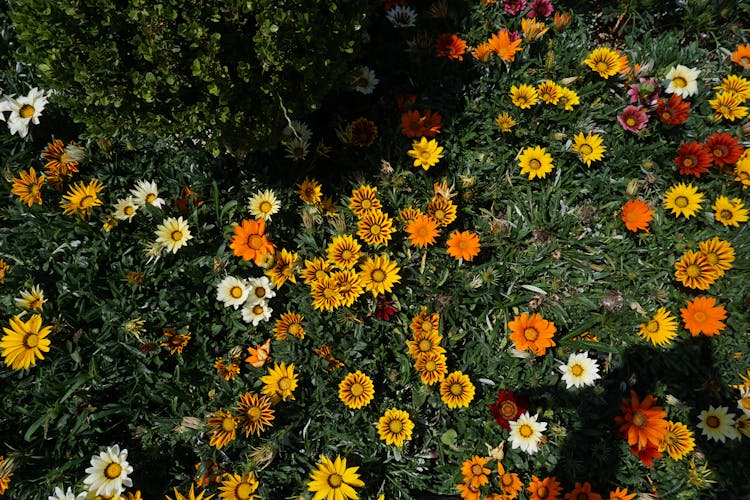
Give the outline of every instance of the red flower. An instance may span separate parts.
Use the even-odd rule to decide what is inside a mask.
[[[488,405],[488,409],[498,425],[500,425],[510,432],[510,426],[509,422],[517,420],[519,416],[528,410],[528,406],[526,400],[521,397],[516,397],[512,392],[508,392],[501,390],[496,400],[496,402]]]
[[[736,163],[744,151],[743,145],[738,144],[740,139],[725,132],[719,133],[717,132],[707,138],[705,148],[716,166],[730,165]]]
[[[451,59],[455,59],[462,60],[463,55],[467,49],[466,41],[454,34],[442,34],[437,41],[437,55],[441,57],[447,57]]]
[[[376,304],[376,308],[374,314],[375,317],[380,320],[389,321],[392,316],[399,312],[399,309],[393,306],[394,301],[381,294],[377,296]]]
[[[636,455],[639,459],[646,467],[651,468],[653,465],[653,460],[656,458],[662,458],[663,456],[658,450],[657,446],[649,445],[639,450],[635,445],[630,446],[631,452]]]
[[[689,115],[690,103],[682,99],[680,95],[676,94],[672,94],[668,101],[661,99],[658,100],[657,109],[657,115],[662,122],[671,125],[677,125],[686,121]]]
[[[693,175],[699,178],[701,174],[707,172],[711,165],[711,156],[704,148],[703,144],[694,141],[681,145],[678,151],[678,157],[674,160],[679,169],[680,175]]]

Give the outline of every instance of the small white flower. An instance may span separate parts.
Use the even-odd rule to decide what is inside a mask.
[[[186,245],[189,240],[193,238],[188,226],[188,222],[181,217],[171,217],[166,219],[159,225],[155,231],[157,238],[155,242],[161,244],[167,250],[175,253],[182,247]]]
[[[232,306],[236,309],[243,305],[248,298],[250,291],[245,280],[237,278],[233,276],[227,276],[217,285],[217,299],[224,303],[225,308]]]
[[[114,207],[114,217],[119,220],[125,220],[129,221],[132,219],[139,207],[139,205],[136,200],[132,197],[128,197],[123,199],[118,199],[118,200]]]
[[[250,305],[268,301],[271,298],[275,297],[274,284],[265,276],[258,278],[252,278],[248,279],[248,283],[249,295],[247,300]]]
[[[21,297],[13,299],[17,307],[35,310],[42,310],[43,306],[47,301],[44,297],[44,293],[38,285],[34,285],[28,290],[22,290],[20,293]]]
[[[164,199],[159,198],[158,188],[155,182],[151,181],[139,180],[136,184],[135,188],[130,191],[137,204],[142,206],[148,203],[161,208],[165,203]]]
[[[721,406],[716,408],[710,406],[708,410],[702,411],[699,417],[700,422],[696,426],[702,430],[702,434],[708,438],[717,441],[725,442],[726,438],[733,439],[739,439],[739,435],[734,427],[734,413],[728,413],[728,407]]]
[[[671,67],[665,78],[670,82],[665,92],[677,94],[683,98],[687,98],[697,93],[698,89],[697,84],[697,78],[701,71],[697,69],[687,67],[683,65],[678,65],[675,67]]]
[[[376,86],[379,82],[379,80],[376,76],[373,70],[366,66],[360,66],[352,79],[352,89],[363,94],[371,94]]]
[[[517,420],[509,422],[511,428],[509,437],[513,450],[518,448],[530,454],[535,454],[538,450],[538,446],[542,438],[542,432],[546,430],[547,426],[547,422],[537,422],[538,414],[531,417],[525,411]]]
[[[593,385],[595,380],[600,379],[599,370],[596,361],[588,357],[587,353],[579,353],[577,354],[571,354],[567,363],[558,367],[562,374],[563,381],[565,381],[567,389],[574,387],[581,387]]]
[[[287,153],[285,156],[295,161],[304,160],[308,154],[310,146],[309,141],[293,137],[286,142],[285,147]]]
[[[87,492],[83,492],[77,495],[73,493],[70,487],[67,488],[67,491],[63,491],[61,487],[56,487],[53,495],[49,496],[47,500],[85,500],[87,496]]]
[[[281,205],[274,191],[269,189],[256,192],[249,200],[249,210],[252,215],[257,218],[262,218],[267,221],[271,219],[271,216],[279,211]]]
[[[269,321],[272,311],[272,310],[265,301],[252,304],[249,300],[242,306],[242,315],[244,322],[251,323],[255,326],[261,321]]]
[[[41,114],[48,101],[44,91],[33,87],[26,96],[21,96],[16,99],[6,96],[4,101],[0,105],[0,112],[5,111],[11,111],[7,120],[9,129],[12,134],[18,133],[20,137],[25,137],[28,133],[28,127],[30,123],[38,125]]]
[[[394,6],[394,7],[387,11],[386,16],[393,26],[397,28],[406,28],[415,26],[417,15],[415,10],[407,6],[398,6]]]
[[[132,487],[132,480],[127,476],[134,471],[127,461],[127,449],[120,450],[119,445],[115,445],[102,452],[98,455],[94,455],[91,459],[91,466],[84,471],[89,474],[84,480],[84,484],[88,485],[88,490],[96,495],[101,495],[118,496],[124,491],[124,487]]]

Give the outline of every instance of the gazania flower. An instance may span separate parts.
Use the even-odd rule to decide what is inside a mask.
[[[501,462],[498,461],[497,466],[499,477],[498,481],[500,486],[503,499],[514,499],[518,497],[518,493],[523,489],[523,485],[517,473],[510,472],[506,471]]]
[[[274,331],[277,340],[286,340],[287,334],[300,339],[304,339],[305,335],[305,331],[302,322],[305,318],[302,315],[288,311],[280,315],[280,317],[276,321]]]
[[[280,208],[280,203],[274,191],[269,189],[257,192],[248,200],[248,208],[251,215],[264,220],[270,220],[272,215],[277,213]]]
[[[386,17],[395,28],[406,28],[415,26],[417,15],[416,11],[410,7],[401,5],[397,5],[387,10]]]
[[[656,114],[663,123],[670,125],[677,125],[685,122],[689,118],[690,103],[683,100],[681,96],[677,94],[672,94],[668,100],[658,98]]]
[[[364,291],[359,275],[352,269],[344,269],[333,273],[331,277],[335,283],[340,299],[340,305],[347,307],[351,307],[356,300]]]
[[[447,373],[447,362],[444,354],[432,351],[423,354],[418,357],[417,361],[414,365],[414,368],[419,372],[422,382],[427,385],[432,385],[443,380]]]
[[[463,55],[467,49],[467,42],[455,34],[443,34],[438,39],[436,44],[437,54],[440,57],[446,57],[450,59],[454,59],[463,60]]]
[[[728,407],[722,406],[715,408],[711,405],[708,410],[704,410],[700,413],[699,422],[696,427],[702,430],[702,434],[711,440],[725,442],[726,438],[733,439],[739,439],[739,435],[734,427],[735,413],[728,413]]]
[[[602,137],[598,134],[592,134],[590,131],[585,137],[583,133],[576,134],[574,137],[574,142],[572,146],[573,151],[577,152],[583,162],[588,166],[590,166],[592,161],[597,161],[603,159],[603,154],[606,150],[606,146],[602,145]]]
[[[745,414],[740,416],[750,417],[750,389],[746,388],[740,390],[740,398],[737,402],[737,408],[741,410]],[[734,428],[737,428],[736,424]]]
[[[341,306],[342,300],[337,281],[331,276],[326,276],[312,283],[310,292],[314,309],[326,311],[330,312]]]
[[[509,439],[513,449],[520,449],[530,454],[536,453],[543,437],[542,433],[547,429],[547,422],[538,422],[539,415],[530,416],[528,413],[523,413],[517,420],[510,422],[510,432]]]
[[[455,485],[460,494],[460,498],[464,500],[481,500],[482,496],[481,488],[473,486],[470,481],[464,481],[463,483]]]
[[[265,395],[258,396],[257,394],[247,393],[241,396],[236,408],[237,413],[239,430],[244,431],[247,438],[252,434],[259,436],[265,427],[272,425],[271,423],[275,418],[274,411],[271,407],[271,400]]]
[[[258,345],[254,347],[248,347],[247,349],[249,356],[244,361],[256,368],[260,368],[273,359],[270,355],[270,348],[271,340],[269,337],[263,345]]]
[[[732,54],[731,61],[739,65],[745,69],[750,69],[750,45],[738,45],[738,47]]]
[[[552,157],[546,151],[546,149],[539,146],[525,148],[518,157],[519,163],[521,170],[521,175],[528,175],[530,180],[537,178],[544,178],[547,174],[551,172],[554,166]]]
[[[360,117],[349,125],[349,132],[351,136],[351,144],[357,147],[367,147],[373,144],[378,136],[378,129],[376,125],[373,121],[363,117]]]
[[[272,310],[267,301],[257,301],[259,302],[246,301],[243,305],[241,311],[243,320],[247,323],[252,323],[253,326],[257,326],[261,321],[266,322],[269,320],[272,313]]]
[[[270,278],[275,287],[279,290],[286,280],[296,284],[296,277],[294,272],[299,256],[297,252],[290,252],[283,248],[281,251],[276,251],[274,259],[274,264],[272,268],[266,271],[266,275]]]
[[[13,472],[15,465],[14,461],[11,457],[6,460],[3,456],[0,456],[0,494],[4,494],[7,490],[9,486],[11,476],[13,476]],[[0,118],[2,114],[0,111]],[[2,110],[0,107],[1,112]]]
[[[715,220],[727,227],[731,226],[738,227],[740,222],[748,222],[748,210],[744,206],[743,202],[738,198],[729,199],[727,196],[719,196],[711,207],[714,211]]]
[[[273,399],[278,398],[285,400],[288,398],[294,400],[293,392],[297,386],[297,374],[294,373],[294,363],[287,365],[283,362],[280,364],[274,363],[274,367],[268,369],[268,375],[260,378],[264,385],[262,393],[269,396]]]
[[[359,371],[349,374],[340,382],[338,395],[340,400],[348,407],[352,409],[358,409],[368,405],[374,397],[374,386],[371,378]]]
[[[21,297],[14,299],[15,305],[22,308],[41,311],[46,300],[43,292],[38,285],[34,285],[28,290],[22,290],[20,293]]]
[[[579,482],[575,482],[574,489],[564,495],[564,500],[577,500],[581,499],[592,500],[603,500],[600,494],[591,491],[591,485],[589,482],[585,482],[582,484]]]
[[[719,278],[718,272],[708,261],[704,253],[688,250],[675,265],[675,278],[685,286],[692,289],[708,290],[711,284]]]
[[[49,496],[47,500],[86,500],[87,492],[83,492],[76,495],[69,486],[65,492],[61,487],[55,487],[53,495]],[[2,485],[3,481],[4,480],[0,479],[0,494],[4,493],[5,490]],[[129,500],[129,498],[123,496],[124,500]],[[0,457],[0,466],[2,463],[2,457]]]
[[[746,189],[750,184],[750,150],[746,150],[737,161],[734,170],[735,180],[739,182],[743,185],[743,189]]]
[[[531,10],[527,13],[527,17],[532,18],[543,17],[547,17],[551,15],[554,10],[553,6],[549,0],[533,0],[530,6]]]
[[[503,7],[506,13],[512,15],[516,15],[523,11],[527,6],[527,0],[503,0]]]
[[[527,488],[530,493],[529,500],[559,500],[562,491],[560,482],[557,481],[555,476],[540,479],[536,476],[532,474],[532,478]]]
[[[117,496],[123,493],[125,487],[132,487],[132,480],[127,476],[134,471],[127,461],[128,452],[126,449],[120,450],[119,445],[114,445],[101,452],[98,456],[94,455],[91,459],[91,466],[84,471],[89,475],[84,480],[88,490],[96,495],[106,495]]]
[[[102,206],[102,201],[98,197],[98,193],[105,187],[96,179],[92,179],[87,185],[82,182],[78,182],[74,186],[70,187],[68,191],[63,197],[65,201],[61,201],[60,205],[63,209],[64,215],[70,215],[78,213],[82,220],[90,217],[92,208],[98,206]]]
[[[670,81],[664,92],[672,94],[672,93],[680,95],[683,98],[688,98],[698,92],[697,82],[697,78],[701,71],[694,68],[689,68],[683,65],[678,65],[675,67],[671,67],[665,78]]]
[[[401,278],[398,273],[400,269],[395,262],[390,261],[386,254],[381,254],[374,258],[370,257],[360,266],[360,276],[362,283],[367,291],[371,291],[374,297],[379,294],[390,293],[394,284],[399,282]]]
[[[405,208],[400,212],[399,216],[401,220],[404,224],[408,224],[410,222],[423,215],[425,215],[418,209],[411,206]]]
[[[186,221],[181,216],[177,218],[171,217],[164,219],[154,232],[156,236],[156,243],[160,244],[165,250],[175,253],[181,248],[186,245],[189,240],[193,238]]]
[[[437,223],[438,227],[446,227],[456,220],[456,206],[448,199],[441,196],[435,196],[428,205],[427,210],[427,215],[433,219]]]
[[[79,162],[68,153],[62,141],[58,139],[54,139],[53,143],[48,143],[46,148],[41,153],[43,158],[47,160],[45,166],[45,170],[47,174],[47,182],[60,191],[64,178],[78,172],[78,168]]]
[[[226,474],[222,480],[220,489],[220,500],[254,500],[259,497],[255,494],[259,485],[254,472],[249,472],[241,475],[237,474]]]
[[[474,487],[481,487],[489,482],[488,476],[490,473],[490,469],[486,467],[488,460],[488,458],[475,455],[472,458],[467,460],[462,463],[461,470],[465,482],[469,483]]]
[[[714,117],[717,121],[723,118],[731,121],[745,117],[748,113],[748,107],[742,105],[742,100],[733,93],[725,92],[719,92],[713,100],[708,100],[708,102],[715,111]]]
[[[418,331],[415,331],[411,340],[407,340],[406,344],[409,350],[409,354],[414,358],[418,360],[424,355],[429,353],[440,354],[445,354],[445,349],[439,345],[443,337],[435,330],[428,331],[422,330]]]
[[[302,201],[310,205],[314,205],[320,202],[322,197],[322,189],[320,184],[314,179],[310,179],[306,177],[302,183],[297,185],[297,193]]]
[[[630,391],[631,398],[623,400],[621,411],[623,415],[615,417],[615,421],[619,426],[618,431],[627,441],[629,445],[642,449],[648,446],[657,447],[662,441],[667,432],[668,424],[664,418],[666,413],[661,406],[655,405],[656,401],[653,395],[648,395],[641,402],[635,390]]]
[[[230,246],[233,250],[234,255],[241,257],[245,260],[252,260],[256,265],[260,265],[267,254],[275,252],[273,244],[269,242],[265,234],[265,220],[261,218],[254,220],[242,220],[241,224],[233,226],[233,234]]]
[[[480,43],[473,49],[471,53],[473,57],[483,63],[489,62],[492,55],[493,51],[488,40],[484,42]]]
[[[521,27],[524,34],[525,40],[529,43],[533,42],[542,37],[549,29],[544,23],[531,18],[523,18],[521,21]]]
[[[735,259],[735,252],[729,241],[721,240],[717,237],[715,237],[710,240],[702,241],[699,245],[700,252],[705,256],[708,263],[717,273],[719,277],[723,276],[724,272],[732,268],[732,263]]]
[[[540,99],[547,104],[556,105],[559,101],[562,87],[550,80],[547,80],[540,83],[537,87],[537,91]]]
[[[187,494],[183,495],[177,488],[173,488],[174,499],[168,495],[166,495],[166,500],[208,500],[212,499],[214,495],[210,495],[204,498],[206,491],[204,490],[196,493],[194,489],[195,485],[191,483],[190,489]]]
[[[163,334],[166,340],[159,344],[160,346],[169,348],[170,352],[170,355],[181,354],[191,338],[190,332],[180,333],[172,328],[163,328]]]
[[[571,14],[566,12],[565,13],[555,12],[553,22],[555,29],[559,31],[563,30],[567,26],[571,19]]]
[[[517,52],[521,50],[521,39],[511,40],[510,33],[507,29],[502,29],[496,34],[492,35],[488,42],[489,46],[493,52],[506,62],[508,63],[513,61]]]
[[[516,350],[530,350],[537,356],[541,356],[545,354],[547,347],[553,347],[556,345],[553,339],[554,334],[557,330],[553,322],[543,319],[539,313],[535,313],[530,316],[525,312],[508,323],[508,327],[511,329],[510,340],[513,341]]]
[[[378,295],[376,298],[376,305],[374,313],[373,311],[373,316],[378,319],[382,321],[390,321],[391,317],[398,313],[399,309],[393,305],[396,303],[390,298],[386,295]]]
[[[408,233],[410,241],[413,246],[419,246],[420,248],[424,248],[435,243],[435,239],[439,234],[437,223],[430,217],[422,215],[408,223],[404,229]]]
[[[467,407],[474,397],[475,393],[475,387],[468,376],[459,371],[455,371],[450,374],[441,382],[440,391],[442,401],[450,408],[458,408]]]
[[[675,164],[679,167],[679,173],[682,175],[693,175],[699,178],[701,174],[707,172],[712,162],[711,156],[704,148],[703,144],[692,141],[691,142],[682,144],[678,151],[678,156],[675,160]]]
[[[408,412],[394,408],[390,408],[380,418],[378,422],[377,429],[380,439],[384,441],[388,445],[394,445],[398,447],[402,447],[405,441],[411,440],[414,424],[409,417]]]
[[[44,176],[37,177],[36,173],[33,167],[29,167],[28,171],[21,171],[18,178],[12,179],[13,186],[10,193],[17,195],[20,201],[30,207],[35,203],[42,204],[41,189],[45,180]]]
[[[624,130],[634,133],[636,133],[645,128],[648,122],[648,115],[639,107],[630,105],[625,108],[621,114],[616,117],[618,121]]]
[[[431,167],[437,164],[442,157],[444,148],[438,145],[437,141],[433,139],[429,140],[425,137],[423,137],[418,141],[413,141],[412,145],[412,149],[407,152],[408,156],[414,158],[413,166],[417,167],[421,167],[426,171]]]
[[[247,299],[250,291],[245,280],[231,276],[226,276],[217,286],[217,300],[222,301],[225,307],[233,306],[235,310],[242,306]]]
[[[522,84],[518,86],[512,85],[510,92],[511,100],[514,105],[522,109],[527,109],[538,103],[539,99],[538,93],[535,87],[526,84]]]
[[[234,380],[240,371],[240,361],[238,356],[232,356],[229,358],[221,357],[215,361],[214,366],[216,369],[219,376],[228,381]]]
[[[305,267],[301,274],[306,285],[310,285],[319,280],[328,277],[328,273],[333,269],[332,263],[328,260],[316,256],[312,261],[308,260],[305,261]]]
[[[496,119],[496,123],[499,128],[502,132],[511,132],[512,127],[516,125],[516,121],[506,112],[505,112],[498,115]]]
[[[343,363],[334,357],[331,352],[329,345],[324,345],[319,348],[314,349],[314,352],[324,360],[327,362],[327,371],[331,372],[343,366]]]
[[[723,79],[721,85],[713,88],[716,90],[728,93],[733,93],[743,102],[750,99],[750,81],[738,75],[729,75]]]
[[[560,98],[558,102],[558,106],[568,111],[573,110],[573,107],[581,103],[578,94],[574,91],[566,87],[562,87],[560,93]]]
[[[692,432],[685,425],[680,422],[676,422],[668,421],[665,435],[658,447],[660,452],[666,452],[672,459],[677,460],[681,459],[695,448],[695,444]]]
[[[663,204],[665,208],[671,210],[672,214],[678,217],[682,215],[687,219],[694,215],[700,210],[704,195],[701,193],[691,184],[678,183],[670,188],[665,194],[663,198]]]
[[[672,340],[676,335],[676,331],[677,327],[676,318],[669,313],[664,307],[658,309],[653,318],[646,323],[640,324],[639,336],[655,345],[661,345],[670,344]]]
[[[218,450],[225,446],[236,438],[236,431],[238,423],[237,417],[230,412],[219,410],[211,415],[206,423],[207,431],[210,436],[209,444]]]
[[[4,116],[1,111],[11,111],[7,121],[11,135],[18,133],[19,136],[23,138],[27,136],[28,132],[28,128],[31,123],[38,125],[40,117],[48,101],[44,91],[35,87],[30,89],[28,95],[15,98],[5,96],[5,101],[0,101],[0,116]],[[5,106],[1,106],[4,102]]]
[[[583,62],[603,78],[607,79],[611,76],[617,75],[623,68],[623,64],[620,53],[616,50],[611,49],[607,47],[600,47],[590,53]]]
[[[467,231],[462,232],[454,231],[450,236],[447,242],[447,253],[456,259],[461,260],[471,261],[479,254],[480,248],[479,238],[477,234],[473,232]]]
[[[246,283],[249,292],[246,301],[250,304],[255,304],[268,301],[276,295],[275,291],[273,290],[274,286],[266,276],[255,278],[249,278]]]
[[[129,197],[122,199],[118,199],[118,200],[114,207],[114,217],[118,220],[125,220],[130,221],[134,216],[138,210],[139,206],[133,197]]]
[[[368,244],[372,246],[379,245],[386,245],[391,238],[391,233],[394,231],[391,217],[379,210],[371,210],[364,215],[357,223],[358,229],[357,235]]]
[[[53,331],[50,326],[42,327],[42,320],[40,314],[33,314],[25,323],[17,316],[12,317],[9,322],[10,328],[2,327],[5,334],[0,340],[0,347],[5,364],[14,370],[27,369],[31,366],[35,366],[37,359],[44,359],[43,352],[49,352],[50,340],[46,337]]]
[[[716,132],[706,139],[705,148],[711,157],[714,164],[718,166],[729,165],[736,163],[741,156],[744,150],[743,146],[739,144],[739,138],[725,132]]]
[[[410,329],[415,336],[422,333],[427,334],[434,332],[437,333],[439,329],[439,321],[440,317],[437,312],[427,314],[427,307],[423,307],[420,312],[420,313],[413,317],[409,325]]]
[[[510,422],[517,420],[519,416],[527,411],[528,407],[525,398],[517,396],[512,392],[501,390],[494,403],[488,405],[489,412],[495,420],[497,424],[510,431]]]
[[[357,262],[361,255],[361,245],[350,235],[347,234],[335,236],[327,248],[327,259],[340,269],[351,269]]]
[[[634,232],[641,230],[648,232],[650,222],[653,218],[654,211],[643,200],[637,199],[631,199],[626,202],[622,209],[621,219],[625,223],[627,230]]]
[[[567,363],[563,364],[558,367],[562,375],[562,379],[566,384],[567,389],[574,387],[578,388],[593,385],[595,380],[600,379],[599,370],[596,361],[588,357],[588,353],[571,353]]]
[[[360,185],[357,189],[353,190],[348,206],[359,219],[372,210],[380,210],[382,206],[380,201],[377,197],[377,187],[374,188],[368,185]]]
[[[619,487],[614,490],[610,491],[610,496],[609,494],[608,500],[632,500],[636,497],[636,493],[631,493],[625,488],[621,488]]]
[[[321,454],[321,460],[317,465],[317,469],[310,474],[311,481],[307,484],[309,492],[314,492],[313,500],[342,500],[357,499],[358,496],[354,488],[364,486],[357,473],[358,467],[353,467],[347,468],[346,458],[336,457],[335,461],[331,461],[327,456]]]
[[[697,297],[692,301],[688,301],[686,308],[680,310],[685,327],[690,332],[692,336],[696,336],[701,333],[707,336],[717,335],[727,326],[721,321],[727,318],[726,309],[722,306],[716,306],[716,299],[712,297]]]
[[[130,192],[133,198],[139,206],[150,204],[157,207],[162,207],[165,203],[165,201],[159,197],[158,187],[155,182],[151,181],[139,180],[134,188]]]

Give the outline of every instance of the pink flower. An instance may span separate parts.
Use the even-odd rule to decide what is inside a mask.
[[[639,107],[630,105],[625,108],[621,114],[616,117],[618,121],[624,130],[636,133],[645,128],[648,122],[648,115]]]
[[[519,13],[526,8],[527,4],[526,0],[503,0],[503,6],[505,10],[508,14],[515,15]]]
[[[534,0],[531,5],[531,9],[527,15],[527,17],[531,18],[542,17],[548,17],[553,13],[554,9],[552,5],[549,0]]]
[[[650,107],[648,108],[656,107],[660,93],[659,88],[654,78],[640,78],[638,83],[631,84],[627,93],[630,97],[630,103]]]

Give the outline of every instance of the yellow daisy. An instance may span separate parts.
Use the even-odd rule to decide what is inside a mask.
[[[342,298],[339,292],[338,282],[331,276],[326,276],[312,283],[310,292],[314,309],[326,311],[330,312],[342,305]]]
[[[283,400],[290,399],[294,400],[293,392],[297,386],[297,374],[294,373],[294,363],[287,365],[283,362],[280,364],[274,362],[274,367],[268,369],[268,375],[260,378],[264,385],[261,392],[265,395],[269,396],[273,401],[280,397]]]
[[[355,240],[353,236],[347,234],[345,235],[338,235],[334,237],[332,241],[328,246],[326,251],[328,260],[340,269],[352,269],[361,256],[361,245]]]
[[[663,200],[663,204],[666,209],[670,209],[675,216],[682,216],[689,218],[694,215],[700,210],[704,195],[701,193],[691,184],[678,183],[665,193]]]
[[[413,166],[418,167],[422,167],[425,171],[437,164],[442,157],[444,148],[438,145],[437,141],[433,139],[429,140],[425,137],[423,137],[418,141],[413,141],[412,145],[412,149],[407,152],[408,156],[414,158]]]
[[[254,472],[249,472],[241,475],[237,474],[225,474],[222,480],[220,489],[220,500],[254,500],[260,497],[255,493],[259,485]]]
[[[578,94],[574,91],[566,87],[562,87],[560,94],[560,98],[558,102],[558,106],[564,109],[569,111],[573,110],[573,107],[581,103]]]
[[[269,189],[257,192],[249,199],[248,206],[249,211],[256,219],[261,218],[267,221],[271,219],[271,216],[277,213],[280,208],[280,203],[274,191]]]
[[[305,267],[301,274],[306,285],[311,285],[316,281],[328,276],[328,274],[332,269],[332,263],[324,258],[317,257],[312,260],[305,260]]]
[[[432,385],[444,379],[447,372],[447,361],[444,354],[433,351],[420,355],[414,366],[417,371],[419,372],[422,382],[427,385]]]
[[[653,318],[646,323],[640,324],[639,336],[655,345],[661,345],[670,344],[673,338],[676,336],[677,322],[676,318],[669,313],[664,307],[658,309]]]
[[[357,235],[368,244],[372,246],[377,245],[386,245],[391,238],[391,234],[393,231],[392,219],[385,213],[379,210],[371,210],[364,215],[357,223],[358,227]]]
[[[96,179],[92,179],[87,186],[82,181],[69,188],[68,192],[63,197],[65,201],[61,201],[60,204],[63,209],[63,213],[66,215],[78,213],[82,220],[90,217],[92,208],[98,206],[102,206],[102,202],[98,197],[98,193],[105,187]]]
[[[528,175],[530,180],[537,178],[544,178],[547,174],[551,172],[554,166],[552,157],[546,152],[545,148],[536,146],[525,148],[518,157],[522,175]]]
[[[346,307],[351,307],[358,297],[364,293],[364,291],[359,274],[352,269],[345,269],[333,273],[331,277],[336,284],[340,298],[341,304]]]
[[[732,268],[732,263],[735,259],[735,252],[729,241],[721,240],[717,237],[712,238],[714,239],[704,241],[699,243],[700,252],[705,256],[708,263],[717,273],[718,277],[724,276],[724,272]]]
[[[537,86],[537,91],[540,99],[547,104],[555,105],[560,101],[562,87],[550,80],[546,80]]]
[[[510,92],[511,100],[514,105],[522,109],[528,109],[539,102],[539,96],[535,87],[526,84],[522,84],[519,86],[512,85]]]
[[[455,371],[450,374],[441,382],[440,391],[443,402],[450,408],[456,408],[467,407],[474,397],[475,393],[475,387],[468,376],[459,371]]]
[[[721,92],[716,95],[716,98],[712,100],[708,100],[708,102],[715,111],[714,119],[718,121],[723,118],[731,121],[745,117],[748,113],[748,107],[741,105],[743,101],[739,96],[731,92]]]
[[[394,445],[398,447],[403,447],[404,441],[411,440],[414,425],[409,416],[408,412],[395,408],[391,408],[386,411],[384,415],[380,417],[377,428],[380,439],[384,441],[388,445]]]
[[[336,457],[335,461],[331,461],[327,456],[321,454],[321,460],[317,465],[317,469],[310,474],[311,481],[307,482],[308,490],[315,493],[311,500],[344,500],[357,499],[358,496],[354,488],[364,486],[357,473],[358,467],[353,467],[347,468],[346,459],[339,456]]]
[[[368,405],[374,397],[374,386],[371,378],[359,371],[349,374],[340,382],[338,395],[340,400],[348,407],[352,409],[358,409]]]
[[[17,316],[10,318],[10,328],[3,327],[5,334],[0,340],[0,347],[5,364],[15,370],[27,369],[31,366],[35,366],[37,359],[44,359],[43,352],[49,352],[51,342],[47,337],[53,329],[49,326],[42,327],[42,320],[40,314],[33,314],[29,320],[24,322]]]
[[[22,171],[18,174],[21,177],[12,179],[13,186],[10,193],[17,195],[22,203],[26,204],[30,207],[35,203],[42,204],[41,189],[44,183],[45,179],[44,175],[37,177],[35,169],[31,167],[26,171]]]
[[[695,252],[688,250],[675,265],[675,278],[685,286],[692,289],[708,290],[711,284],[715,282],[719,277],[717,270],[709,263],[706,255],[701,252]]]
[[[244,430],[246,438],[252,434],[259,436],[266,426],[271,426],[271,421],[275,420],[274,411],[271,407],[271,401],[267,396],[250,393],[246,393],[241,396],[236,408],[237,412],[239,430]]]
[[[692,451],[695,447],[695,443],[692,432],[685,425],[680,422],[667,421],[668,425],[663,439],[658,447],[658,451],[662,452],[666,451],[669,456],[675,460],[679,460]]]
[[[287,334],[300,339],[304,339],[306,333],[302,325],[304,318],[302,315],[288,311],[283,313],[276,322],[273,330],[276,335],[276,340],[286,340]]]
[[[498,115],[496,119],[496,123],[502,132],[510,132],[513,126],[517,124],[515,120],[506,112],[505,112]]]
[[[602,77],[606,79],[619,73],[624,67],[622,58],[618,51],[605,47],[600,47],[590,53],[583,62]]]
[[[427,210],[427,215],[435,221],[439,227],[446,227],[456,220],[457,214],[457,207],[448,199],[441,196],[435,196],[428,205]]]
[[[286,280],[296,284],[296,278],[294,271],[299,257],[298,253],[283,249],[279,252],[278,250],[275,254],[273,267],[266,272],[266,274],[271,280],[275,287],[279,290]]]
[[[406,341],[409,354],[415,359],[419,360],[423,355],[432,353],[437,354],[441,354],[445,353],[445,349],[440,344],[442,337],[435,329],[430,331],[415,331],[412,339]]]
[[[166,500],[208,500],[213,499],[214,495],[203,496],[206,494],[205,490],[200,492],[196,494],[192,483],[189,492],[185,495],[181,494],[175,487],[173,490],[175,496],[173,498],[166,494]]]
[[[361,185],[360,187],[352,191],[348,206],[359,219],[371,210],[378,210],[382,208],[382,205],[380,201],[377,197],[377,187],[374,188],[368,185]]]
[[[748,210],[744,206],[743,202],[738,198],[729,199],[727,196],[719,196],[711,207],[714,210],[715,220],[727,227],[731,226],[738,227],[740,222],[748,222]]]
[[[322,186],[314,179],[310,179],[306,177],[302,183],[297,185],[297,193],[302,201],[310,205],[315,205],[321,201],[322,195]]]
[[[724,78],[721,85],[714,87],[714,90],[718,90],[729,93],[733,93],[743,102],[750,99],[750,81],[738,75],[731,74]]]
[[[365,290],[372,292],[374,296],[391,292],[394,284],[400,281],[399,268],[396,263],[391,261],[386,254],[381,254],[373,258],[369,257],[364,263],[360,265],[360,278]]]
[[[589,132],[585,137],[583,133],[576,134],[574,137],[574,142],[572,146],[573,151],[577,152],[584,163],[588,166],[590,166],[592,161],[597,161],[603,159],[603,154],[606,150],[606,147],[602,145],[602,137],[598,134],[593,134]]]
[[[230,412],[219,410],[211,415],[208,420],[206,426],[210,439],[209,444],[218,450],[225,446],[236,438],[236,432],[238,424],[238,418]]]

